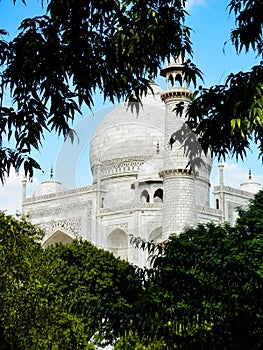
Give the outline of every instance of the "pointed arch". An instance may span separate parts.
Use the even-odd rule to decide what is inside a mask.
[[[158,202],[157,203],[163,202],[163,189],[159,188],[154,192],[154,202]]]
[[[169,88],[173,88],[174,86],[174,78],[172,74],[170,74],[168,78],[168,86]]]
[[[143,202],[149,203],[150,202],[150,198],[149,194],[147,190],[143,190],[141,193],[140,197],[140,201]]]
[[[115,255],[123,259],[128,259],[128,237],[126,233],[126,232],[119,228],[116,228],[108,235],[107,240],[107,246],[110,251]]]
[[[57,243],[68,244],[72,243],[75,238],[75,236],[71,233],[61,228],[57,228],[56,230],[52,232],[47,235],[45,235],[41,243],[41,245],[44,249],[51,245],[53,245]]]
[[[177,87],[182,87],[183,85],[183,79],[181,74],[179,73],[177,73],[175,78],[175,82],[174,85],[177,85],[177,82],[179,86]]]

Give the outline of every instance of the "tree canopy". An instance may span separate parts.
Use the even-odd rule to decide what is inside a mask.
[[[240,216],[235,226],[226,225],[218,226],[211,223],[188,229],[180,235],[172,235],[166,243],[161,254],[154,255],[152,269],[145,272],[145,289],[148,294],[144,311],[144,320],[138,333],[153,339],[164,342],[159,349],[169,349],[235,350],[258,349],[263,347],[263,319],[262,315],[263,297],[263,266],[262,262],[263,240],[262,230],[263,198],[263,190],[257,194],[247,210],[239,209]],[[149,242],[148,248],[153,251],[153,243]],[[143,246],[147,246],[146,242],[142,242]]]
[[[74,350],[81,349],[94,349],[95,344],[113,343],[115,339],[124,334],[128,323],[133,314],[137,313],[137,301],[141,299],[142,287],[140,280],[135,273],[135,268],[126,262],[116,258],[110,253],[96,248],[88,242],[76,241],[70,245],[56,245],[43,250],[38,242],[43,233],[24,219],[18,219],[0,212],[0,350],[25,349],[29,350],[62,349]]]
[[[20,24],[18,36],[8,43],[4,38],[5,31],[1,29],[0,50],[0,85],[2,89],[0,93],[0,178],[2,182],[12,166],[18,169],[23,164],[26,172],[32,175],[33,168],[40,167],[31,156],[32,149],[37,149],[41,146],[44,132],[53,130],[59,135],[72,135],[70,125],[76,113],[80,111],[83,103],[92,109],[94,93],[101,92],[106,100],[118,101],[132,94],[138,99],[149,84],[148,73],[152,77],[156,76],[162,63],[171,56],[191,54],[190,29],[185,24],[185,0],[116,0],[99,1],[95,0],[83,1],[67,0],[69,1],[51,0],[47,2],[46,15],[26,19]],[[9,92],[12,101],[11,105],[5,105],[5,95]],[[191,77],[195,76],[191,70]],[[195,66],[190,69],[195,71]]]
[[[198,135],[198,139],[205,151],[211,150],[214,156],[224,159],[229,156],[233,156],[243,159],[246,155],[251,143],[256,144],[259,150],[259,157],[263,159],[263,67],[262,62],[252,67],[250,71],[246,72],[239,72],[235,74],[230,74],[223,85],[216,85],[209,88],[200,87],[189,110],[189,119],[188,123],[192,130]],[[263,2],[251,0],[230,0],[228,7],[229,13],[234,15],[236,26],[229,35],[238,55],[242,51],[254,51],[258,58],[262,60],[263,48],[263,19],[261,15],[263,8]]]
[[[53,131],[59,135],[72,138],[74,134],[71,128],[71,123],[83,104],[92,109],[94,94],[98,92],[111,101],[118,101],[134,94],[138,100],[149,83],[149,77],[154,78],[165,60],[172,56],[192,55],[190,36],[192,30],[184,24],[187,14],[185,10],[186,0],[113,0],[101,1],[93,0],[76,2],[72,0],[67,1],[49,0],[46,4],[46,15],[26,19],[21,23],[17,37],[7,42],[5,29],[0,29],[0,176],[2,183],[13,165],[17,170],[23,165],[26,172],[31,177],[34,169],[41,167],[32,156],[32,150],[41,148],[45,132]],[[258,146],[261,158],[263,153],[262,129],[263,125],[262,106],[262,63],[252,66],[250,71],[230,74],[225,83],[207,88],[200,87],[190,108],[188,123],[192,130],[198,135],[198,139],[205,151],[211,150],[213,155],[223,159],[228,156],[245,157],[252,141]],[[229,35],[237,53],[253,50],[260,59],[262,55],[262,1],[246,0],[230,0],[227,10],[234,15],[236,26]],[[194,83],[201,72],[193,65],[187,65],[186,70]],[[10,96],[11,102],[7,101],[6,96]]]
[[[134,349],[161,350],[181,349],[188,350],[200,349],[205,350],[255,350],[263,347],[263,266],[262,261],[263,239],[262,230],[263,204],[263,190],[255,196],[248,209],[239,208],[240,216],[234,226],[225,225],[217,226],[211,223],[188,229],[180,235],[173,235],[162,245],[156,245],[152,242],[142,242],[142,246],[150,250],[152,265],[148,268],[136,268],[127,262],[116,258],[110,253],[96,248],[86,241],[75,241],[69,245],[54,245],[43,250],[38,242],[43,233],[24,219],[17,219],[0,212],[0,349],[33,349],[93,349],[95,344],[112,344],[117,349],[130,350]]]

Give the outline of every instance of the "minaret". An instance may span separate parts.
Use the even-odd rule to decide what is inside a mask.
[[[219,164],[218,166],[219,170],[219,185],[223,187],[224,185],[224,166],[223,164]]]
[[[196,224],[195,193],[195,172],[190,163],[190,157],[186,156],[182,138],[187,130],[185,122],[185,112],[188,105],[192,98],[192,93],[189,88],[189,84],[185,75],[185,67],[180,56],[177,60],[171,59],[166,68],[161,71],[161,75],[166,77],[166,91],[160,96],[166,105],[164,156],[164,166],[160,173],[163,179],[163,187],[164,191],[163,196],[163,240],[166,240],[173,233],[179,234],[186,227]],[[178,113],[174,110],[177,109]]]
[[[220,197],[218,198],[216,198],[216,202],[215,205],[216,209],[220,209],[222,213],[221,220],[223,222],[225,222],[226,214],[226,210],[225,212],[226,207],[225,198],[224,179],[224,164],[220,164],[218,165],[219,173],[219,179],[220,193]]]
[[[24,205],[26,198],[26,186],[27,182],[26,177],[23,177],[22,182],[22,214],[24,214]]]

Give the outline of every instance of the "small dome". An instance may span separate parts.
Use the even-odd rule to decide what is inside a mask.
[[[162,179],[159,175],[159,171],[163,168],[163,159],[160,155],[155,156],[157,157],[151,159],[142,165],[139,170],[137,180],[138,182],[155,181],[162,181]]]
[[[261,185],[258,183],[252,180],[251,171],[249,171],[249,178],[247,182],[241,184],[240,187],[241,190],[256,194],[257,192],[261,190]]]
[[[261,186],[260,184],[255,182],[251,180],[247,182],[240,185],[240,189],[244,191],[250,192],[255,194],[259,191],[261,190]]]
[[[50,179],[46,181],[41,183],[36,189],[33,194],[33,197],[35,197],[52,194],[60,192],[65,191],[65,189],[60,182],[55,181],[53,178],[50,178]]]

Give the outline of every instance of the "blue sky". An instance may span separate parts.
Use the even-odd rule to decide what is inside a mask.
[[[224,0],[188,0],[188,11],[190,15],[187,19],[187,24],[193,29],[192,38],[194,54],[193,61],[200,68],[204,75],[205,86],[222,83],[230,72],[246,71],[258,61],[253,54],[242,54],[238,56],[230,42],[224,45],[225,42],[229,41],[230,31],[234,26],[233,17],[229,17],[226,8],[228,1]],[[46,180],[49,176],[50,167],[53,166],[56,171],[57,181],[62,180],[64,174],[74,166],[74,181],[69,185],[89,185],[92,181],[89,166],[89,158],[88,149],[90,141],[98,123],[111,108],[108,104],[104,105],[99,95],[96,95],[93,115],[87,110],[83,110],[83,119],[78,118],[75,124],[75,128],[85,132],[84,141],[79,149],[75,149],[71,152],[72,164],[69,158],[63,158],[68,146],[63,144],[63,139],[59,139],[54,135],[47,135],[42,149],[34,155],[42,166],[43,172],[36,171],[33,183],[27,187],[30,194],[41,181]],[[43,13],[40,0],[28,0],[26,7],[18,1],[14,7],[11,0],[0,0],[0,28],[7,29],[11,37],[17,34],[17,27],[23,18],[38,15]],[[257,154],[251,152],[245,161],[237,163],[232,160],[228,161],[225,168],[226,184],[237,187],[242,182],[246,181],[248,174],[248,169],[251,168],[255,180],[263,184],[263,178],[261,162],[257,158]],[[12,175],[4,187],[0,187],[0,209],[7,209],[13,213],[21,207],[21,175]],[[212,185],[217,182],[217,165],[215,161],[211,179]],[[164,80],[160,78],[156,81],[164,88]],[[65,169],[61,165],[64,160],[67,165]]]

